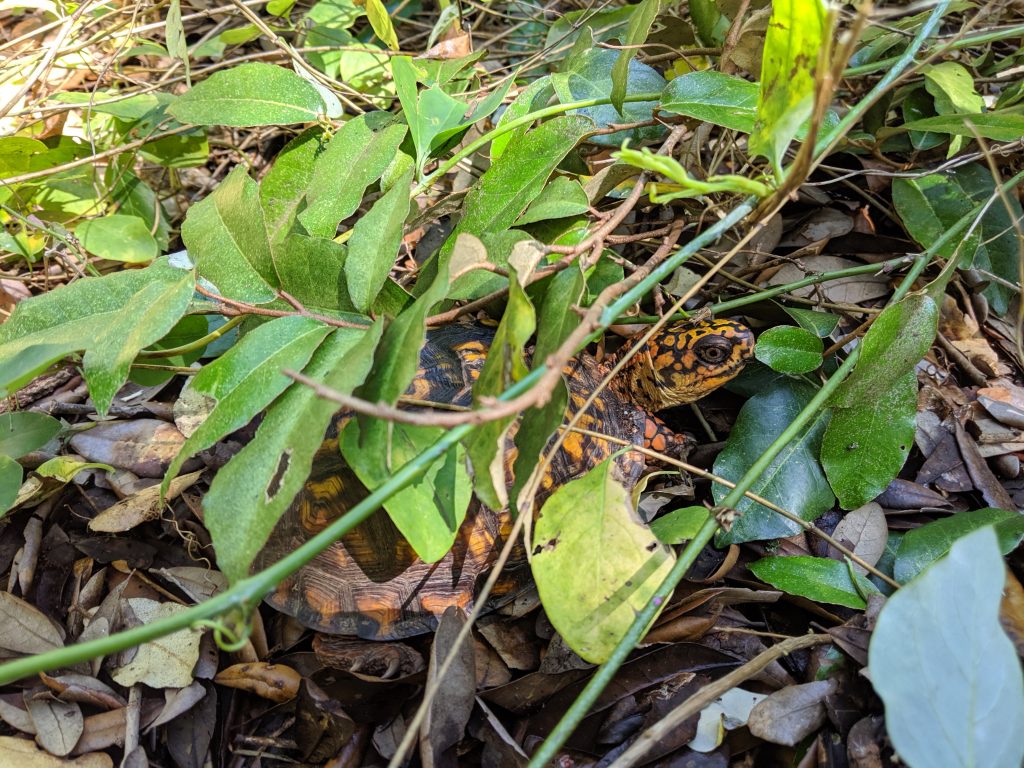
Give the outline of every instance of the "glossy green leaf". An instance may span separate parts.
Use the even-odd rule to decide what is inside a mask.
[[[611,75],[612,84],[611,97],[612,104],[621,114],[628,83],[629,66],[639,49],[646,41],[660,9],[660,0],[643,0],[638,4],[631,7],[633,11],[625,34],[621,41],[624,47],[613,65]]]
[[[534,525],[532,571],[547,616],[566,643],[584,659],[593,663],[603,663],[631,626],[638,611],[645,607],[673,565],[674,555],[669,547],[661,543],[639,518],[632,504],[629,491],[613,476],[613,461],[606,460],[585,475],[562,486],[546,501]]]
[[[419,557],[427,562],[436,562],[447,554],[465,517],[472,494],[472,484],[466,467],[465,452],[459,445],[434,462],[419,480],[407,486],[383,503],[385,510]],[[432,445],[443,435],[444,430],[433,427],[420,427],[396,423],[389,426],[385,463],[378,461],[379,456],[371,456],[360,445],[359,423],[354,420],[345,427],[341,443],[343,456],[365,486],[373,490],[389,479],[392,474]]]
[[[61,426],[59,421],[46,414],[28,411],[22,412],[14,412],[0,413],[0,454],[15,459],[42,447],[60,432]]]
[[[568,217],[584,213],[589,210],[589,201],[582,186],[578,181],[562,176],[555,176],[518,220],[515,226],[522,226],[535,222]]]
[[[204,518],[216,551],[218,566],[233,583],[246,576],[255,557],[265,544],[280,516],[285,512],[308,477],[314,456],[338,407],[335,403],[317,396],[311,388],[296,383],[290,386],[270,407],[254,438],[218,472],[203,500]],[[368,372],[380,331],[380,323],[365,331],[346,328],[335,329],[314,353],[304,373],[331,388],[346,393],[362,382]]]
[[[816,390],[805,382],[781,379],[770,388],[755,395],[743,405],[724,449],[715,462],[714,471],[729,480],[736,482],[813,397]],[[779,454],[750,490],[768,499],[808,521],[814,520],[833,506],[835,498],[818,462],[821,440],[827,420],[825,415],[820,415]],[[791,536],[801,530],[799,525],[744,497],[737,507],[741,514],[730,530],[718,535],[719,545]],[[713,492],[716,502],[721,502],[730,491],[726,487],[716,485]]]
[[[911,130],[937,132],[972,138],[976,135],[996,141],[1012,141],[1024,134],[1024,115],[1008,111],[1006,112],[992,112],[969,115],[943,115],[916,120],[905,124],[904,128]]]
[[[269,243],[256,183],[249,177],[244,166],[237,166],[206,198],[190,207],[182,228],[182,238],[201,278],[211,283],[218,294],[233,299],[255,304],[267,303],[277,297],[271,285],[276,285],[277,277],[273,268]]]
[[[995,182],[988,168],[981,164],[969,164],[942,174],[932,174],[911,179],[895,179],[893,183],[893,202],[910,235],[925,248],[929,247],[963,217],[972,216],[996,194]],[[989,271],[1010,282],[1019,281],[1019,255],[1017,237],[1011,223],[1024,217],[1019,202],[1010,195],[1010,211],[1001,199],[996,205],[989,205],[977,223],[966,236],[954,239],[938,250],[938,255],[948,259],[958,252],[962,268],[972,266]],[[1008,287],[994,282],[983,291],[995,312],[1002,314],[1008,310],[1014,292]]]
[[[904,583],[914,578],[932,563],[947,553],[957,540],[982,527],[994,526],[1002,554],[1008,554],[1018,546],[1024,534],[1024,517],[1019,512],[992,508],[961,512],[949,517],[930,522],[906,532],[896,553],[892,576],[898,581]]]
[[[814,334],[820,338],[828,337],[838,326],[840,318],[830,313],[783,306],[782,309],[802,328]]]
[[[814,98],[815,74],[820,49],[828,35],[828,14],[822,0],[776,0],[772,5],[772,12],[766,36],[762,63],[756,125],[749,139],[751,153],[768,158],[777,176],[781,174],[782,160],[790,143],[811,113]]]
[[[805,556],[788,557],[766,557],[747,566],[759,579],[787,593],[802,596],[814,601],[835,604],[861,610],[866,607],[865,596],[878,593],[877,588],[865,577],[858,575],[845,561]]]
[[[123,271],[97,278],[84,278],[68,285],[19,303],[9,319],[0,326],[0,371],[10,364],[24,370],[16,358],[20,355],[39,345],[55,345],[60,349],[84,350],[83,373],[99,415],[105,414],[116,392],[126,380],[130,366],[138,352],[165,336],[183,315],[193,294],[195,281],[192,271],[172,267],[164,257],[144,269]]]
[[[716,0],[690,0],[689,9],[698,37],[703,44],[710,47],[717,47],[723,44],[730,25],[730,19],[722,13]]]
[[[650,526],[652,531],[663,544],[677,545],[693,539],[710,517],[710,513],[708,509],[702,506],[689,506],[674,510],[654,520]]]
[[[914,440],[917,406],[917,383],[915,373],[902,374],[888,389],[876,394],[875,398],[847,408],[839,407],[834,409],[823,439],[821,457],[823,467],[841,506],[845,509],[854,509],[877,497],[896,476],[905,463]]]
[[[551,75],[551,81],[560,100],[566,102],[595,98],[607,98],[612,88],[611,72],[619,52],[602,48],[588,47],[566,61],[565,70]],[[587,117],[600,129],[612,124],[649,120],[657,101],[625,103],[621,114],[610,104],[575,110],[570,113]],[[666,85],[665,79],[650,66],[631,59],[629,63],[625,96],[643,93],[660,93]],[[661,125],[631,129],[591,137],[590,142],[618,148],[626,138],[638,142],[655,139],[665,133]]]
[[[482,397],[495,397],[528,373],[524,355],[526,345],[536,327],[535,310],[524,290],[514,268],[511,268],[509,300],[479,377],[473,386],[474,400],[478,402]],[[505,466],[506,432],[515,419],[514,415],[503,419],[489,421],[477,427],[464,441],[473,469],[473,486],[476,494],[485,505],[492,509],[503,509],[508,503]]]
[[[759,88],[758,84],[737,77],[712,70],[703,70],[685,74],[672,79],[664,90],[659,107],[661,111],[685,116],[749,134],[754,129]]]
[[[872,684],[885,705],[887,731],[902,762],[912,766],[1020,766],[1024,757],[1024,739],[1019,738],[1024,720],[1024,681],[1015,648],[1000,626],[999,616],[1006,570],[991,528],[983,528],[956,542],[946,557],[890,597],[880,613],[868,650]]]
[[[357,209],[368,186],[378,180],[393,160],[406,133],[406,126],[399,124],[381,125],[390,119],[380,113],[373,113],[354,118],[339,129],[325,149],[317,158],[306,192],[307,205],[298,218],[309,233],[323,237],[334,237],[339,223],[353,214]]]
[[[121,214],[111,214],[106,216],[81,222],[74,230],[86,251],[101,258],[128,263],[148,263],[157,257],[159,251],[157,243],[145,222],[139,217]]]
[[[798,374],[816,370],[822,363],[823,344],[820,338],[809,331],[792,326],[775,326],[762,333],[758,338],[755,350],[755,358],[776,371],[789,374]]]
[[[3,364],[0,368],[0,397],[6,397],[27,384],[38,375],[55,363],[71,353],[80,350],[81,340],[73,335],[63,342],[55,344],[38,344],[23,348],[15,357],[2,360]]]
[[[831,404],[848,407],[874,402],[880,392],[887,391],[895,380],[910,372],[929,350],[937,332],[938,311],[934,301],[925,293],[913,293],[885,309],[876,319],[862,341],[861,352],[854,370],[833,396]]]
[[[0,454],[0,515],[9,510],[17,498],[23,477],[22,467],[11,457]]]
[[[974,89],[973,77],[963,65],[951,60],[924,67],[925,89],[934,97],[936,110],[939,115],[980,113],[984,108],[984,100]]]
[[[169,113],[184,124],[247,127],[266,125],[284,125],[317,121],[325,111],[324,101],[313,85],[292,71],[280,66],[256,62],[251,62],[216,72],[179,97],[168,109]]]
[[[187,439],[166,472],[161,489],[162,494],[187,459],[247,424],[291,384],[292,380],[283,374],[284,369],[301,370],[331,329],[318,321],[297,316],[274,319],[256,327],[220,357],[204,366],[188,383],[175,405],[176,422],[186,428]]]
[[[380,291],[395,263],[404,233],[404,223],[410,208],[410,186],[413,174],[411,169],[395,183],[390,190],[377,200],[366,214],[359,219],[353,228],[344,270],[347,283],[348,294],[357,311],[367,311]]]

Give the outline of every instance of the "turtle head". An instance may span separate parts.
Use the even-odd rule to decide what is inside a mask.
[[[633,400],[650,412],[695,401],[734,378],[754,353],[754,336],[751,330],[742,324],[731,320],[711,320],[694,325],[680,324],[669,327],[653,337],[637,352],[624,372],[626,385]]]

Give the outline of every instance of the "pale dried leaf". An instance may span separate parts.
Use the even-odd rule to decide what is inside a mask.
[[[180,589],[192,599],[198,602],[208,599],[225,590],[228,585],[227,578],[220,572],[209,568],[192,566],[180,566],[161,569],[155,569],[153,572],[163,577]]]
[[[34,698],[26,701],[27,709],[36,730],[36,741],[50,753],[62,757],[71,753],[82,734],[84,726],[84,720],[79,704],[72,702],[65,702],[52,698],[47,694],[43,697]]]
[[[142,683],[154,688],[184,688],[192,683],[192,671],[199,657],[200,631],[189,628],[178,631],[159,639],[143,644],[131,661],[110,673],[115,682],[126,687]],[[131,609],[141,622],[147,624],[185,610],[185,606],[169,603],[162,603],[144,598],[130,598],[128,602]]]
[[[143,523],[159,518],[166,502],[174,499],[184,490],[192,486],[202,476],[202,470],[174,478],[169,485],[166,500],[161,501],[159,484],[147,487],[109,507],[101,512],[88,523],[89,529],[98,532],[115,533],[127,531]]]
[[[135,419],[128,422],[115,422],[98,424],[88,431],[79,433],[71,438],[70,445],[74,451],[92,462],[100,462],[131,471],[141,477],[162,478],[171,461],[177,455],[186,439],[175,426],[156,419]]]
[[[18,731],[32,735],[36,733],[35,726],[28,712],[24,709],[16,705],[0,699],[0,719],[13,728]]]
[[[45,674],[40,674],[42,682],[63,701],[71,701],[83,704],[87,704],[107,709],[114,709],[126,706],[126,702],[123,697],[97,678],[91,676],[76,674],[70,674],[51,677]]]
[[[773,693],[754,707],[748,719],[748,726],[752,735],[769,742],[789,746],[794,746],[819,728],[825,722],[827,714],[824,702],[826,697],[835,692],[838,686],[834,680],[825,680],[787,687]]]
[[[878,562],[884,552],[888,539],[888,531],[886,519],[881,506],[875,502],[871,502],[846,514],[836,527],[832,534],[833,538],[851,549],[868,564],[873,566]],[[854,569],[863,574],[867,573],[866,569],[856,563],[852,563]],[[840,559],[842,555],[836,550],[830,550],[830,556]]]
[[[22,654],[35,654],[63,647],[64,632],[41,612],[29,603],[6,592],[0,592],[0,648]]]
[[[73,759],[62,758],[51,755],[42,750],[31,740],[5,736],[0,736],[0,765],[15,766],[19,768],[113,768],[113,761],[108,755],[101,753],[92,753],[83,755]]]

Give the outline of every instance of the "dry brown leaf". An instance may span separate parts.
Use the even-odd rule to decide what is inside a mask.
[[[161,500],[159,484],[149,486],[105,509],[90,521],[88,525],[89,529],[98,532],[117,533],[129,530],[143,523],[159,518],[166,502],[174,499],[184,490],[192,486],[202,476],[202,470],[174,478],[169,485],[166,500]]]
[[[63,701],[72,701],[82,704],[86,704],[107,709],[114,709],[126,706],[125,699],[107,685],[94,677],[77,674],[62,675],[54,677],[41,673],[42,682]]]
[[[111,672],[111,677],[120,685],[127,687],[140,683],[156,688],[182,688],[191,684],[193,670],[199,657],[200,631],[187,628],[141,645],[133,659],[123,666]],[[171,603],[162,603],[144,598],[130,598],[128,603],[132,611],[141,623],[147,624],[185,610],[187,607]]]
[[[6,592],[0,592],[0,648],[21,654],[35,654],[63,647],[64,632],[40,611],[25,601]]]
[[[84,720],[79,704],[72,702],[63,702],[46,693],[26,700],[26,707],[36,729],[36,741],[50,753],[62,757],[71,753],[82,734],[84,726]]]
[[[13,766],[20,768],[113,768],[113,761],[108,755],[101,753],[90,753],[74,758],[62,758],[51,755],[42,750],[31,740],[0,735],[0,765]]]
[[[431,650],[428,672],[428,685],[437,680],[439,667],[450,654],[456,653],[454,661],[448,668],[422,722],[420,729],[420,757],[425,768],[433,768],[450,763],[448,751],[463,739],[475,697],[475,683],[476,679],[474,646],[472,642],[465,642],[455,649],[454,642],[466,620],[465,614],[458,607],[449,607],[440,619]]]
[[[90,461],[109,464],[117,468],[128,470],[141,477],[162,478],[169,464],[178,453],[185,439],[175,426],[156,419],[136,419],[126,422],[111,422],[98,424],[87,431],[74,435],[69,442],[73,450]]]
[[[264,662],[254,662],[234,665],[223,670],[214,677],[214,682],[228,687],[250,692],[266,699],[280,703],[290,701],[296,697],[302,678],[300,674],[292,668],[283,664],[272,664]]]
[[[846,514],[836,527],[832,534],[833,538],[845,545],[870,565],[875,565],[884,553],[888,538],[887,522],[881,506],[875,502],[871,502]],[[843,558],[838,550],[830,548],[830,556],[839,559]],[[857,563],[852,563],[853,568],[864,575],[868,572]]]
[[[826,697],[835,692],[838,686],[834,680],[824,680],[784,688],[770,695],[755,706],[751,712],[747,723],[751,734],[766,741],[787,746],[794,746],[819,728],[825,722],[827,714],[824,702]]]

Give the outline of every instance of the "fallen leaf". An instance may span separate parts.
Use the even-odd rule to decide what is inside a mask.
[[[72,759],[55,757],[39,749],[33,741],[9,736],[0,736],[0,764],[22,768],[113,768],[113,761],[108,755],[101,753],[91,753]]]
[[[73,702],[64,702],[54,698],[49,693],[26,700],[27,710],[36,729],[36,741],[51,754],[62,757],[68,755],[73,750],[82,734],[84,719],[79,705]]]
[[[169,485],[166,499],[161,500],[159,484],[147,487],[105,509],[88,523],[89,530],[100,532],[115,533],[127,531],[145,522],[159,518],[167,501],[173,500],[184,490],[192,486],[202,476],[202,470],[174,478]]]
[[[748,726],[752,735],[770,742],[787,746],[794,746],[818,729],[826,720],[825,698],[835,692],[839,685],[833,680],[824,680],[784,688],[773,693],[754,707],[748,719]]]
[[[263,662],[254,662],[230,666],[216,675],[214,682],[228,687],[247,691],[266,699],[280,703],[290,701],[296,697],[302,677],[299,673],[292,668],[283,664],[274,664]]]
[[[201,632],[190,627],[172,633],[162,638],[140,645],[134,659],[123,666],[111,672],[111,677],[120,685],[128,687],[141,682],[153,688],[183,688],[192,683],[192,671],[198,661]],[[186,610],[186,607],[172,603],[162,603],[144,598],[131,598],[127,601],[132,611],[141,623],[147,624]]]
[[[63,647],[63,631],[40,611],[28,603],[6,592],[0,592],[0,648],[20,654],[35,654]]]

